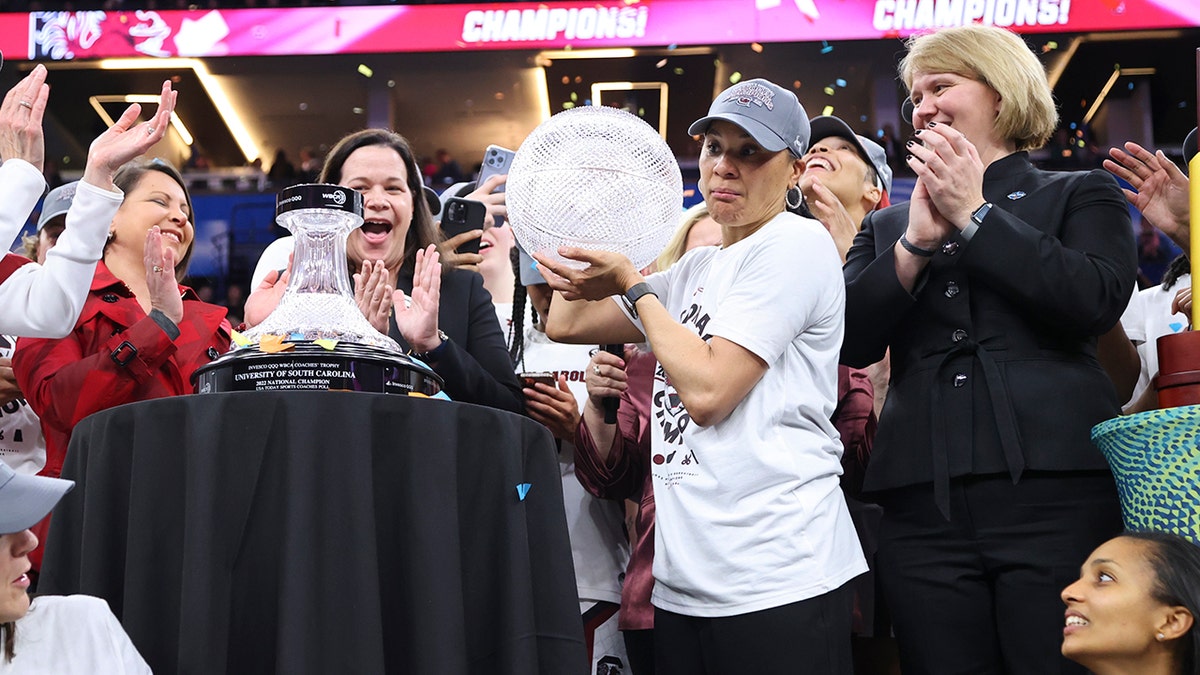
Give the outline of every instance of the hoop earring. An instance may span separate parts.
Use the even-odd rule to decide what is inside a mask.
[[[796,210],[801,206],[803,197],[798,185],[793,185],[785,192],[785,203],[790,210]],[[792,198],[793,191],[796,196]]]

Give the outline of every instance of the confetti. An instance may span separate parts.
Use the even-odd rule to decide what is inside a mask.
[[[820,52],[822,54],[827,54],[833,51],[834,47],[829,44],[828,41],[822,41],[822,46]]]
[[[332,351],[335,349],[339,341],[335,339],[317,339],[313,341],[313,342],[327,350]]]
[[[234,330],[231,333],[231,341],[239,347],[246,347],[253,343],[249,340],[245,335],[238,331]]]
[[[516,489],[519,500],[523,501],[531,488],[531,484],[527,483],[517,484]]]
[[[276,335],[265,335],[260,338],[259,345],[260,351],[267,353],[277,353],[289,350],[294,349],[294,343],[285,343],[282,336]]]
[[[735,72],[731,74],[729,79],[732,84],[737,84],[742,78],[742,74],[739,72]]]

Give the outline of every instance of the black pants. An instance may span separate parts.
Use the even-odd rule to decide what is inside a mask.
[[[820,596],[778,607],[735,616],[711,618],[686,616],[655,608],[654,650],[657,675],[731,675],[743,673],[761,675],[808,673],[827,675],[851,675],[853,670],[850,638],[853,592],[848,584]]]
[[[630,671],[631,675],[654,675],[655,671],[654,664],[654,635],[652,629],[643,629],[639,630],[626,630],[622,631]]]
[[[1031,675],[1087,672],[1060,655],[1065,608],[1060,596],[1062,589],[1079,578],[1079,569],[1093,549],[1122,530],[1116,487],[1108,472],[1027,472],[1016,486],[1007,476],[968,477],[950,481],[951,521],[947,522],[935,506],[931,485],[884,492],[879,500],[885,510],[876,562],[899,644],[902,670],[906,675],[997,674]]]

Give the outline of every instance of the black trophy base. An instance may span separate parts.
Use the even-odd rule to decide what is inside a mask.
[[[266,353],[259,350],[257,345],[237,349],[198,369],[193,376],[196,393],[295,390],[333,390],[410,395],[433,396],[441,392],[443,385],[441,378],[423,363],[406,355],[360,344],[338,343],[332,351],[311,342],[296,342],[291,350],[275,353]]]

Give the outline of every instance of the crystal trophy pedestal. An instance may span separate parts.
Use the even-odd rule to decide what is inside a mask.
[[[342,390],[434,396],[442,390],[442,379],[422,362],[403,353],[395,340],[377,331],[363,315],[354,300],[346,258],[346,240],[351,231],[362,224],[362,198],[356,191],[336,185],[308,184],[288,187],[278,195],[276,221],[293,233],[295,241],[291,279],[277,307],[265,320],[244,333],[248,346],[238,347],[195,372],[196,393],[275,390]],[[281,340],[290,346],[284,351],[263,350],[264,340]]]

